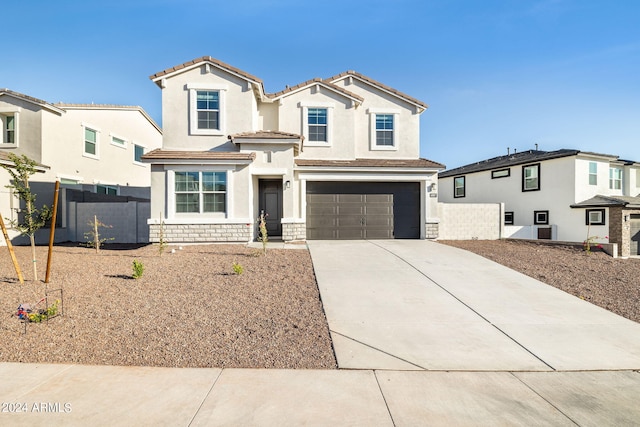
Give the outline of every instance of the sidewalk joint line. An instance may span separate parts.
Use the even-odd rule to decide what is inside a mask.
[[[384,402],[387,409],[387,411],[391,419],[392,425],[395,427],[396,425],[395,421],[391,412],[387,401],[381,386],[380,383],[379,379],[377,376],[377,371],[373,369],[373,374]]]
[[[202,408],[206,400],[207,400],[222,374],[224,370],[225,369],[220,369],[220,373],[217,375],[212,384],[210,388],[203,398],[201,402],[190,421],[189,420],[188,426],[191,426],[193,422]]]
[[[520,347],[554,371],[556,371],[556,369],[538,356],[504,331],[481,314],[450,291],[409,262],[391,250],[372,241],[367,241],[370,243],[380,248],[389,253],[408,265],[452,297],[470,310],[482,319]]]
[[[422,370],[428,370],[428,369],[409,361],[402,358],[389,353],[385,351],[353,338],[333,330],[329,331],[342,337],[350,340],[357,343],[384,354],[414,366]]]
[[[577,422],[555,405],[549,400],[543,396],[531,386],[522,379],[517,376],[514,372],[510,372],[510,374],[514,377],[521,383],[530,390],[537,395],[564,416],[573,423],[578,426],[580,426],[581,425]]]

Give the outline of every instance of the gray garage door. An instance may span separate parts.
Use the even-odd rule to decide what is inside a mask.
[[[630,232],[631,237],[630,248],[630,255],[640,255],[640,214],[632,214],[631,216],[630,227],[631,231]]]
[[[308,182],[307,187],[307,239],[373,239],[420,238],[420,190],[419,183],[358,183],[336,182]]]

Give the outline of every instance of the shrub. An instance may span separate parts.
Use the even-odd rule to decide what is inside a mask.
[[[234,262],[232,266],[234,274],[239,275],[241,275],[244,271],[244,270],[243,266],[236,262]]]
[[[144,265],[140,262],[134,259],[133,264],[133,272],[132,276],[134,279],[138,279],[142,277],[144,270]]]

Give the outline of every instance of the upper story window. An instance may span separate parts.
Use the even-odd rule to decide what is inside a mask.
[[[609,189],[618,190],[622,189],[623,172],[622,168],[612,167],[609,170]]]
[[[491,173],[491,178],[494,179],[502,178],[511,176],[510,175],[510,170],[508,167],[507,169],[493,170]]]
[[[188,171],[186,172],[175,172],[175,209],[176,213],[226,213],[226,206],[227,177],[226,172],[198,171]]]
[[[375,108],[370,108],[366,111],[371,115],[371,150],[398,150],[398,119],[400,111]]]
[[[200,84],[186,84],[189,91],[190,112],[189,110],[190,133],[196,135],[224,135],[225,129],[225,98],[226,86],[204,87]]]
[[[99,158],[99,132],[97,129],[90,127],[86,125],[83,125],[84,144],[83,155],[86,157]]]
[[[111,144],[119,147],[124,148],[126,147],[126,140],[122,138],[111,135]]]
[[[597,185],[597,163],[595,162],[589,162],[589,185]]]
[[[522,191],[533,191],[540,190],[540,164],[529,165],[523,166],[522,171]]]
[[[375,124],[376,128],[376,146],[394,146],[394,116],[390,114],[376,114]]]
[[[0,143],[4,144],[8,144],[17,145],[18,141],[17,134],[17,126],[18,112],[8,112],[6,113],[0,113],[0,124],[2,129],[2,133],[0,136]]]
[[[465,197],[465,178],[464,176],[454,177],[454,198],[460,198]]]
[[[142,163],[142,157],[144,154],[144,147],[136,144],[134,144],[134,162],[138,163]]]
[[[327,108],[308,108],[307,116],[308,130],[308,140],[311,142],[328,142],[328,138],[327,127],[328,123],[327,118]]]

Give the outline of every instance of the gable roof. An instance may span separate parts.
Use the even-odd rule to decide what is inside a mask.
[[[354,168],[396,168],[443,169],[445,166],[439,163],[426,159],[420,158],[418,159],[366,159],[344,160],[324,160],[302,159],[295,159],[296,166],[307,167]]]
[[[59,107],[65,110],[113,110],[132,111],[136,111],[140,113],[153,126],[158,132],[162,133],[162,129],[146,112],[142,107],[138,106],[131,106],[108,104],[89,104],[67,103],[56,103],[55,106]]]
[[[445,171],[438,175],[442,178],[458,175],[473,173],[525,164],[538,162],[553,159],[578,155],[580,153],[599,156],[617,158],[613,156],[588,152],[583,152],[573,149],[562,149],[554,151],[548,151],[530,150],[496,157]]]
[[[358,105],[362,103],[364,99],[360,96],[330,82],[319,78],[315,78],[301,83],[292,87],[288,87],[283,90],[267,96],[275,101],[298,92],[317,85],[346,97],[350,99]]]
[[[0,96],[6,95],[27,102],[40,106],[40,107],[56,113],[61,115],[65,111],[52,104],[43,100],[30,96],[4,88],[0,88]]]
[[[329,78],[325,80],[332,83],[351,77],[355,78],[372,86],[373,86],[382,91],[388,93],[409,103],[417,107],[421,112],[427,109],[429,106],[425,103],[400,91],[397,90],[353,70],[349,70]]]
[[[584,201],[571,205],[572,208],[606,207],[621,206],[631,208],[640,208],[640,196],[633,197],[631,196],[610,196],[598,195]]]

